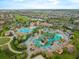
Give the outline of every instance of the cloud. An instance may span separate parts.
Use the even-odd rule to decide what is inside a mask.
[[[69,0],[73,3],[79,3],[79,0]]]
[[[0,9],[79,9],[78,6],[79,8],[79,0],[0,0]]]
[[[53,2],[54,5],[58,5],[60,1],[58,0],[48,0],[49,2]]]
[[[26,0],[13,0],[16,2],[24,2]]]

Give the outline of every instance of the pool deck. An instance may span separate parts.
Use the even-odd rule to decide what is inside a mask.
[[[57,52],[59,54],[61,54],[63,52],[63,48],[64,48],[66,44],[68,44],[69,41],[68,38],[64,33],[65,32],[60,31],[56,31],[56,35],[54,31],[55,36],[53,38],[49,38],[49,36],[47,42],[49,43],[42,45],[44,44],[39,43],[42,41],[40,40],[39,39],[40,36],[41,39],[42,35],[42,34],[39,35],[38,34],[34,36],[31,36],[25,43],[27,47],[27,50],[26,50],[28,54],[28,55],[27,59],[31,59],[29,58],[34,54],[36,54],[40,52],[51,52],[49,51],[53,52]],[[38,44],[43,46],[38,47],[34,45],[39,45]],[[61,41],[61,39],[65,40],[65,42]],[[52,42],[53,42],[53,45],[49,44]],[[33,51],[29,49],[32,48],[33,50]],[[34,41],[39,41],[37,42],[35,43]],[[61,52],[58,52],[59,50]],[[38,36],[38,39],[37,37]],[[67,37],[67,38],[66,39],[66,37]],[[44,38],[44,40],[45,40],[45,39]]]

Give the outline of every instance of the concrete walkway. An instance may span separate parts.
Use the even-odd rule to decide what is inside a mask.
[[[18,53],[18,54],[22,53],[22,52],[14,50],[13,48],[12,50],[11,44],[10,44],[13,39],[11,36],[11,39],[8,43],[8,47],[10,51],[12,51],[14,53]]]
[[[17,51],[13,49],[12,48],[10,43],[12,42],[13,38],[14,37],[8,37],[10,38],[9,42],[6,43],[1,45],[0,46],[1,47],[5,45],[8,45],[9,50],[14,53],[18,53],[19,54],[23,52]],[[0,38],[2,38],[1,36]]]
[[[10,40],[7,42],[8,43],[2,44],[1,43],[0,47],[7,45],[8,45],[8,44]],[[0,38],[4,38],[2,37],[0,37]],[[8,38],[10,38],[9,36]]]
[[[0,45],[0,47],[7,45],[9,43],[5,43],[5,44]]]

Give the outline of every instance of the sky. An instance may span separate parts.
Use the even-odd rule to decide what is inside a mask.
[[[0,0],[0,9],[79,9],[79,0]]]

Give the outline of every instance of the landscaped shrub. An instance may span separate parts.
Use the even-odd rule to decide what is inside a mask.
[[[60,56],[56,56],[55,59],[62,59],[62,57]]]

